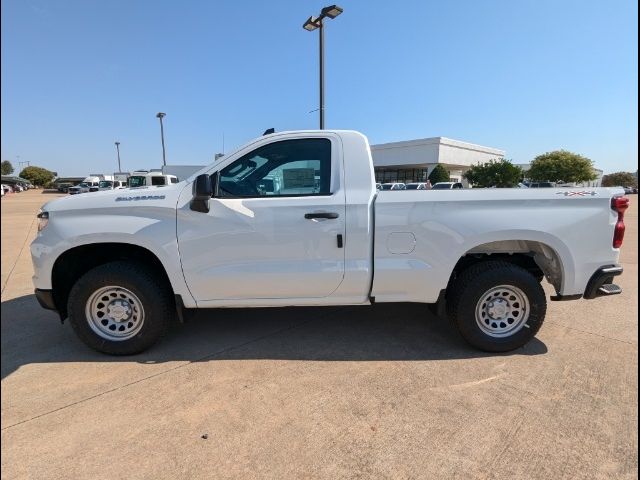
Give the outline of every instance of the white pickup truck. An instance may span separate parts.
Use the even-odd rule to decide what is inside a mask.
[[[369,141],[359,132],[326,130],[273,133],[256,139],[178,184],[101,192],[87,196],[61,198],[45,204],[39,214],[38,236],[31,245],[36,295],[41,305],[69,319],[76,333],[90,347],[109,354],[135,354],[153,345],[166,331],[173,318],[183,319],[195,308],[356,305],[384,302],[415,302],[436,305],[471,345],[487,351],[508,351],[525,345],[541,327],[546,311],[546,295],[540,283],[546,277],[556,290],[552,300],[588,299],[621,292],[612,279],[623,271],[617,263],[624,232],[623,215],[629,203],[621,188],[553,189],[492,189],[376,191]]]

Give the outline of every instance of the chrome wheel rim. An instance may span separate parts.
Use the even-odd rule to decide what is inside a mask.
[[[492,288],[485,292],[480,298],[476,306],[475,315],[477,326],[486,334],[495,338],[503,338],[513,335],[524,327],[529,317],[530,310],[528,298],[521,289],[511,285],[501,285]]]
[[[108,286],[96,290],[87,300],[85,310],[87,321],[94,332],[103,338],[112,341],[123,341],[134,337],[140,330],[144,323],[144,310],[141,302],[135,294],[126,288],[115,286]]]

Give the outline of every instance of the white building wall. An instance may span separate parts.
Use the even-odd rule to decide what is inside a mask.
[[[438,139],[425,139],[405,142],[397,142],[371,146],[374,167],[391,166],[418,165],[433,164],[438,163],[439,147]]]
[[[487,162],[493,160],[504,158],[505,152],[501,150],[477,145],[441,137],[439,145],[439,153],[438,160],[441,164],[464,166],[469,167],[475,164]]]
[[[460,167],[469,167],[474,164],[504,157],[504,151],[497,149],[478,145],[442,137],[388,143],[371,146],[374,167],[412,166],[416,167],[429,165],[442,164]]]

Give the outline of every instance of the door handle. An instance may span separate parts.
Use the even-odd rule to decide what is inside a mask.
[[[321,219],[319,218],[328,219],[335,219],[339,217],[339,214],[334,212],[320,212],[318,213],[308,213],[304,215],[305,220],[306,219]]]

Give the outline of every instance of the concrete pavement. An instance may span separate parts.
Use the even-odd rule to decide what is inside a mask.
[[[261,478],[637,478],[637,195],[627,215],[628,230],[622,256],[625,273],[620,279],[623,295],[592,301],[550,303],[547,319],[537,339],[513,354],[486,354],[467,347],[443,320],[432,317],[424,307],[413,305],[311,309],[212,310],[200,314],[187,325],[177,325],[159,346],[137,357],[112,358],[88,350],[54,314],[42,310],[33,297],[28,246],[35,232],[34,214],[42,203],[55,196],[29,190],[2,200],[2,478],[90,479]]]

